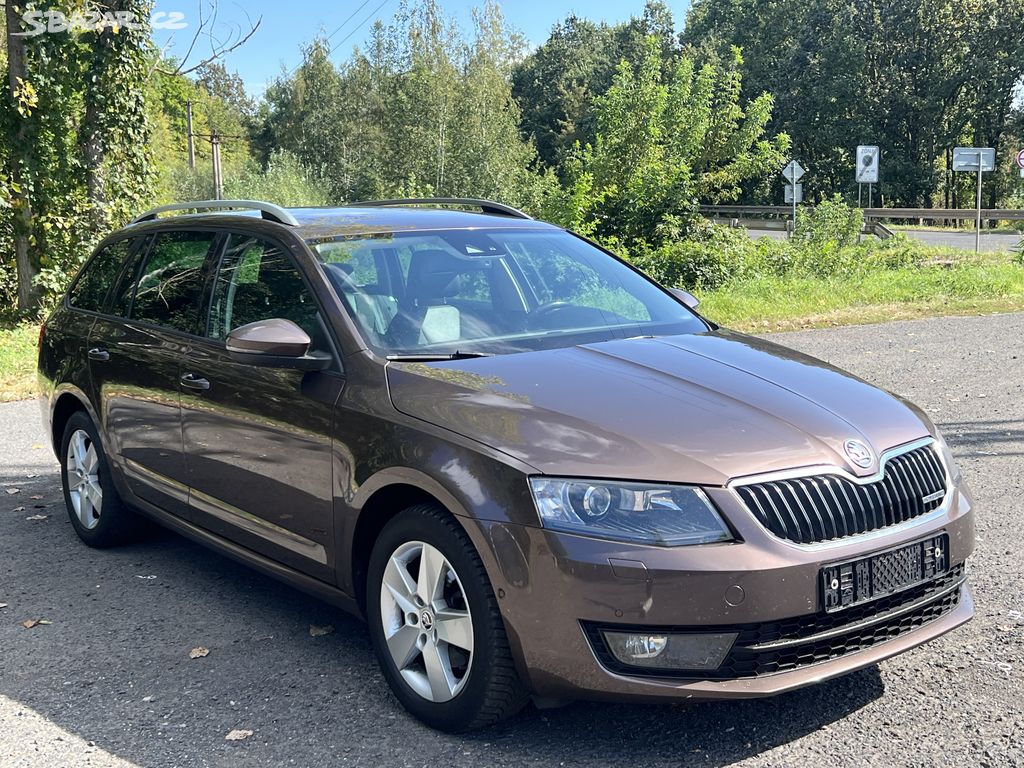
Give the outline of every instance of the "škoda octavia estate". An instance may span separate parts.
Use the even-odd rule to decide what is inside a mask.
[[[824,363],[763,340],[727,331],[697,314],[692,295],[658,286],[626,263],[578,236],[486,200],[377,201],[332,209],[291,209],[253,201],[191,202],[150,211],[101,243],[41,332],[39,362],[45,407],[72,524],[85,543],[101,548],[128,539],[140,514],[365,617],[384,675],[402,705],[428,724],[448,731],[484,726],[517,711],[532,694],[541,704],[574,699],[699,700],[776,694],[860,669],[946,633],[973,616],[964,563],[973,548],[972,498],[940,434],[920,409]]]

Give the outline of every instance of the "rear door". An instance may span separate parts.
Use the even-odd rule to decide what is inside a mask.
[[[109,306],[111,315],[98,318],[90,335],[88,356],[93,387],[113,460],[119,465],[133,494],[173,514],[188,516],[188,490],[181,436],[180,405],[180,370],[183,354],[201,326],[202,302],[207,258],[219,235],[209,231],[168,231],[154,234],[122,277]]]
[[[182,393],[182,423],[193,521],[249,549],[324,580],[334,581],[333,554],[332,424],[334,407],[344,383],[336,351],[315,298],[290,255],[278,243],[245,234],[232,234],[225,243],[213,283],[207,338],[194,341],[186,355],[181,377],[199,385]],[[311,336],[314,351],[330,354],[336,362],[331,370],[306,373],[290,369],[261,367],[233,362],[226,353],[225,340],[230,331],[242,325],[272,318],[293,320]]]

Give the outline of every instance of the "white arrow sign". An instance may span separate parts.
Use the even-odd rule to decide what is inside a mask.
[[[794,159],[783,169],[782,174],[791,184],[795,184],[801,179],[805,172],[805,171],[798,161]]]

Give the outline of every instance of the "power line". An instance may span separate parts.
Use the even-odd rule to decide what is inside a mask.
[[[374,9],[372,13],[368,16],[355,28],[334,46],[330,49],[330,53],[334,54],[334,51],[342,45],[365,25],[369,21],[375,17],[379,12],[390,0],[382,0],[382,2]]]
[[[325,38],[325,40],[329,40],[335,35],[354,17],[371,1],[369,0],[364,0],[338,27]]]
[[[335,50],[343,44],[364,26],[371,19],[378,13],[389,0],[383,0],[362,22],[334,46],[329,49],[328,55],[333,54]],[[369,0],[364,0],[339,26],[323,40],[328,41],[335,35],[371,1]],[[288,77],[294,75],[296,71],[302,67],[304,62],[297,65],[288,73]]]

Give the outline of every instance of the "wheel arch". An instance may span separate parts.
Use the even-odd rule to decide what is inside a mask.
[[[101,432],[101,426],[94,411],[85,394],[80,390],[72,386],[67,385],[55,394],[50,411],[50,431],[51,445],[56,455],[59,453],[60,443],[67,423],[73,414],[79,411],[85,412],[92,420],[98,431]]]
[[[488,571],[490,558],[475,526],[471,525],[473,516],[457,497],[433,478],[417,470],[396,467],[383,470],[361,485],[352,504],[356,512],[348,541],[348,573],[338,575],[346,577],[361,611],[365,617],[367,568],[374,543],[386,524],[401,511],[419,503],[435,504],[450,514],[466,532]]]

